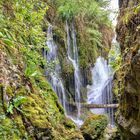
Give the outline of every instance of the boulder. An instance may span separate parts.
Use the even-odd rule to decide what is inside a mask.
[[[108,121],[107,117],[104,115],[97,115],[91,114],[93,115],[89,115],[82,126],[80,127],[82,128],[80,128],[83,135],[85,139],[86,140],[97,140],[97,139],[99,140],[103,135],[105,128],[107,127]]]

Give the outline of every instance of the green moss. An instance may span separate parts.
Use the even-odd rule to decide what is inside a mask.
[[[0,126],[0,139],[9,140],[13,139],[16,140],[20,140],[21,139],[21,135],[18,128],[17,127],[14,123],[10,118],[6,117],[5,119],[0,120],[1,125]]]
[[[9,87],[6,87],[6,94],[9,96],[13,96],[14,94],[12,89],[11,86],[7,86]]]
[[[22,96],[27,95],[27,90],[25,86],[21,86],[20,88],[16,90],[16,95],[18,96]]]
[[[88,40],[85,41],[87,42],[81,42],[80,40],[78,47],[79,45],[79,54],[80,66],[83,68],[87,68],[94,64],[94,63],[96,59],[99,54],[97,51],[97,49],[96,45],[94,45]]]
[[[65,35],[65,31],[61,29],[63,28],[63,24],[61,24],[59,25],[54,27],[54,35],[55,35],[61,39],[63,39]],[[58,26],[62,26],[62,27],[58,27]]]
[[[135,6],[133,1],[130,1],[129,4],[129,8],[123,9],[125,11],[123,17],[122,15],[120,21],[123,21],[124,26],[125,24],[129,24],[129,23],[133,17],[137,15],[140,11],[140,4],[136,5]]]
[[[113,83],[113,92],[116,97],[118,97],[119,93],[118,83],[117,80],[114,80]]]
[[[63,119],[56,125],[56,129],[54,131],[54,139],[57,140],[84,140],[84,138],[82,136],[80,131],[76,129],[76,126],[73,121],[68,118],[63,117]]]
[[[65,127],[69,129],[74,128],[72,129],[76,129],[76,126],[72,120],[68,118],[63,118],[62,122],[60,123],[64,124]]]
[[[81,128],[82,133],[85,139],[86,140],[90,139],[92,140],[96,139],[95,140],[100,138],[101,137],[102,137],[104,130],[107,126],[108,122],[107,117],[104,115],[91,115],[88,117],[87,118]]]
[[[47,95],[48,96],[44,98],[42,95],[36,92],[35,94],[30,94],[30,96],[28,98],[28,104],[22,106],[22,109],[24,113],[25,111],[25,116],[31,120],[32,124],[41,128],[44,128],[50,125],[50,123],[55,124],[60,119],[62,115],[60,114],[59,109],[56,103],[56,99],[55,99],[56,97],[51,94],[51,92]],[[36,90],[37,92],[37,89]]]
[[[29,137],[25,127],[21,116],[19,115],[18,115],[14,117],[14,121],[17,127],[17,128],[20,132],[20,134],[21,136],[27,138],[25,137]]]
[[[66,74],[67,75],[72,75],[74,73],[74,69],[73,66],[70,61],[69,61],[65,58],[63,58],[62,63],[62,72]]]

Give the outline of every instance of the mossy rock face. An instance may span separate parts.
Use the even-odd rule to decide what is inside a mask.
[[[81,131],[85,139],[86,140],[97,140],[102,137],[104,131],[108,123],[107,117],[104,115],[91,115],[88,117],[87,118],[81,128]]]
[[[20,71],[18,67],[17,67],[10,61],[11,57],[6,54],[4,50],[0,50],[2,52],[0,55],[2,58],[1,62],[3,66],[1,75],[0,94],[0,125],[0,139],[13,140],[29,139],[30,140],[36,139],[45,140],[83,140],[83,136],[77,129],[74,123],[70,120],[66,118],[64,114],[64,110],[60,103],[56,94],[52,89],[50,85],[42,75],[35,78],[29,78],[27,79],[24,75],[23,71]],[[4,82],[4,75],[8,80]],[[15,74],[18,75],[16,79],[14,76]],[[22,99],[27,99],[24,103]],[[23,97],[21,98],[21,100],[19,97]]]
[[[123,0],[123,2],[120,1],[120,10],[118,19],[117,30],[116,28],[117,34],[117,39],[120,45],[122,56],[122,65],[118,71],[117,71],[115,83],[116,82],[114,89],[117,96],[118,93],[119,106],[118,111],[116,118],[117,122],[117,123],[121,132],[123,139],[139,139],[140,137],[140,41],[139,43],[140,37],[140,31],[139,27],[140,23],[140,10],[139,5],[140,1],[138,0],[133,1],[129,0]]]

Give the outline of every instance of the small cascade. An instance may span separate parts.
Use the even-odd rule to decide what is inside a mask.
[[[74,26],[74,22],[70,23],[69,24],[67,20],[66,22],[66,26],[67,36],[67,42],[68,50],[67,52],[69,61],[71,62],[74,68],[74,75],[75,91],[75,100],[77,111],[77,113],[76,120],[73,120],[77,123],[78,123],[82,122],[80,121],[81,109],[81,103],[80,105],[81,100],[80,89],[81,88],[80,73],[78,58],[78,52],[76,40],[76,32]]]
[[[96,62],[94,68],[92,68],[92,81],[93,81],[92,85],[87,87],[88,89],[87,98],[87,102],[90,104],[112,104],[113,102],[112,86],[113,74],[112,70],[111,69],[108,65],[106,60],[104,58],[100,57],[98,57]],[[115,124],[114,123],[114,112],[112,108],[108,108],[104,109],[91,109],[92,112],[96,114],[108,114],[108,117],[109,115],[111,125]]]
[[[53,70],[49,71],[46,71],[46,76],[48,77],[49,81],[53,88],[53,89],[57,94],[61,103],[64,108],[65,112],[65,114],[67,114],[66,103],[66,97],[65,90],[63,84],[63,83],[60,77],[61,67],[59,63],[57,52],[57,50],[58,48],[53,39],[52,29],[52,25],[49,25],[47,33],[47,43],[46,41],[47,46],[49,49],[47,52],[45,49],[44,53],[44,57],[46,57],[47,63],[51,63],[54,64],[54,70],[52,71]]]

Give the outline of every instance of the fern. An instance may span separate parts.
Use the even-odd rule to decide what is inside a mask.
[[[86,18],[94,19],[97,23],[101,23],[102,22],[104,24],[108,25],[108,19],[109,21],[108,16],[109,14],[105,8],[106,7],[109,5],[109,0],[98,0],[100,1],[92,0],[85,0],[87,1],[83,0],[58,0],[53,3],[55,6],[56,4],[56,6],[58,10],[59,16],[63,19],[68,19],[70,20],[75,17],[80,15],[84,15],[85,19]]]
[[[7,110],[7,113],[13,114],[13,109],[16,108],[18,110],[20,110],[19,107],[20,106],[25,103],[27,103],[27,101],[28,101],[26,97],[22,96],[18,96],[18,97],[14,99],[11,101]]]
[[[95,44],[96,44],[101,47],[102,47],[102,39],[101,41],[102,34],[99,32],[100,31],[92,28],[88,28],[87,31],[90,35],[90,41],[91,41]]]

